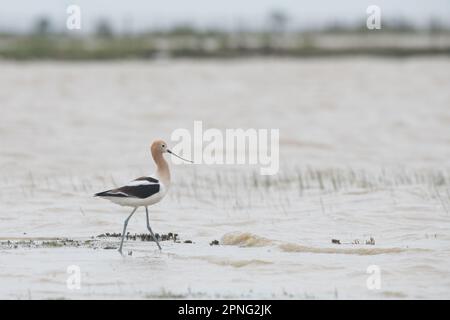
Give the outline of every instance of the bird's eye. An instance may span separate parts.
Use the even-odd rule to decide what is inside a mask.
[[[163,143],[162,147],[164,148],[165,146]]]

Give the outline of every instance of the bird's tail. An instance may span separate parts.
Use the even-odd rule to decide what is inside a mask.
[[[94,194],[94,197],[101,197],[106,195],[110,190],[102,192],[101,192]]]

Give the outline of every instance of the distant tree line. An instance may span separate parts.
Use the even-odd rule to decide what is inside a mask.
[[[367,29],[365,20],[351,24],[338,21],[338,20],[330,22],[324,26],[305,29],[295,28],[294,25],[295,20],[282,10],[273,10],[267,16],[265,26],[256,29],[251,27],[247,29],[241,25],[235,28],[236,31],[229,31],[219,28],[198,28],[194,24],[186,23],[176,24],[166,29],[155,28],[132,33],[131,28],[127,28],[126,35],[156,34],[160,34],[182,36],[192,36],[210,34],[208,35],[240,32],[281,34],[290,33],[318,32],[329,33],[342,33],[371,32]],[[419,27],[405,19],[397,18],[383,21],[381,32],[450,32],[450,25],[447,25],[437,19],[431,18],[427,25]],[[37,20],[28,34],[41,35],[45,35],[65,33],[64,27],[58,29],[48,17],[42,17]],[[106,18],[102,18],[97,21],[93,30],[90,35],[102,37],[122,37],[124,33],[119,33]],[[131,20],[127,22],[131,25]],[[3,34],[8,33],[4,31]]]

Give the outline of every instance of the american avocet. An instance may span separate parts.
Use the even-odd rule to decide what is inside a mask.
[[[158,247],[161,251],[161,247],[151,228],[149,223],[148,206],[157,203],[163,199],[167,192],[170,185],[170,172],[168,164],[162,154],[169,153],[185,161],[192,162],[192,161],[184,159],[169,150],[166,143],[161,140],[155,140],[151,146],[151,153],[157,168],[154,178],[150,176],[137,178],[126,185],[118,188],[94,194],[97,196],[109,200],[118,205],[133,207],[131,214],[125,219],[123,229],[120,246],[118,251],[122,254],[122,248],[126,232],[127,225],[129,220],[135,212],[139,206],[144,206],[146,211],[147,228]]]

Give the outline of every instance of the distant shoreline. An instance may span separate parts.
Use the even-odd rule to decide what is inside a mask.
[[[150,60],[164,58],[174,59],[181,58],[204,59],[230,59],[251,57],[281,57],[298,58],[348,56],[375,56],[396,57],[400,58],[413,56],[450,55],[450,33],[369,33],[319,34],[289,34],[276,36],[272,34],[233,34],[208,36],[192,35],[171,36],[163,35],[148,35],[112,37],[75,37],[62,34],[50,35],[0,35],[0,59],[13,60],[117,60],[129,59]]]

